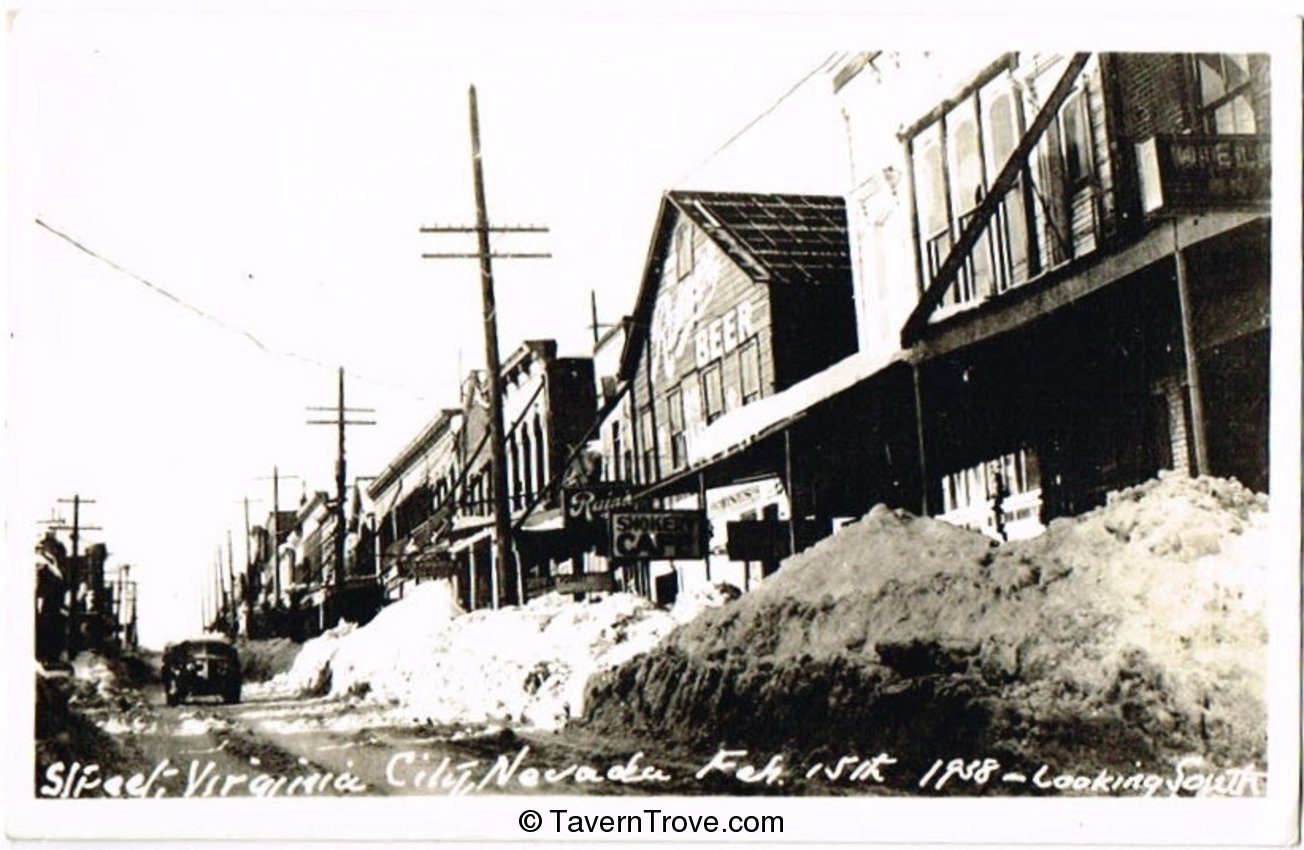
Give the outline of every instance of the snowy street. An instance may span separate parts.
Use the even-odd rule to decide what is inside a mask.
[[[342,698],[258,698],[234,706],[205,701],[168,708],[160,687],[152,685],[140,690],[144,701],[123,712],[101,710],[93,713],[100,728],[111,731],[132,753],[131,764],[97,763],[93,771],[57,762],[47,768],[37,792],[48,797],[117,796],[109,777],[119,776],[124,795],[201,798],[427,794],[432,795],[561,793],[636,794],[669,793],[707,793],[722,786],[694,779],[704,760],[648,753],[632,744],[622,745],[579,732],[518,734],[494,727],[435,728],[387,725],[385,712]],[[133,785],[129,775],[138,772],[144,777]]]

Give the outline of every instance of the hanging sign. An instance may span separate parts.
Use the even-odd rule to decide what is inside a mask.
[[[611,554],[612,558],[657,560],[670,559],[701,559],[707,554],[708,526],[705,512],[698,510],[672,510],[613,513],[610,518],[611,530]]]

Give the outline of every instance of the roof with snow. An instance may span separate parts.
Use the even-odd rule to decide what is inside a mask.
[[[788,285],[851,285],[852,272],[845,201],[839,196],[673,191],[663,195],[630,328],[621,357],[621,377],[628,378],[632,373],[653,313],[662,267],[671,253],[673,227],[678,215],[683,215],[700,228],[734,262],[757,283]]]

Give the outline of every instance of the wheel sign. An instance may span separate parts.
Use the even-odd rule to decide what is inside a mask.
[[[704,511],[649,511],[633,513],[612,513],[611,518],[611,550],[613,558],[658,560],[675,558],[684,559],[699,559],[706,555],[707,523]]]

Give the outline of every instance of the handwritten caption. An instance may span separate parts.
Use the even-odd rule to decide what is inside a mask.
[[[182,764],[163,759],[147,771],[128,774],[107,772],[99,764],[58,761],[47,765],[37,790],[38,797],[63,799],[88,797],[159,798],[350,796],[395,790],[452,796],[546,789],[562,791],[600,785],[645,787],[649,793],[662,793],[688,779],[656,765],[641,751],[610,764],[570,763],[554,767],[536,764],[529,746],[492,758],[462,758],[432,751],[404,750],[390,754],[374,787],[364,781],[351,760],[344,771],[318,770],[301,758],[302,773],[280,773],[260,770],[257,758],[250,759],[251,771],[220,770],[215,761],[194,759]],[[779,793],[788,785],[885,786],[928,794],[991,790],[1025,793],[1131,796],[1247,797],[1264,795],[1267,773],[1253,766],[1210,769],[1198,757],[1178,761],[1169,772],[1105,768],[1090,772],[1063,771],[1044,763],[1022,771],[995,759],[937,758],[920,777],[910,774],[890,753],[852,754],[800,764],[783,754],[757,755],[748,750],[720,748],[690,775],[694,782],[735,782],[741,787],[766,788]]]

